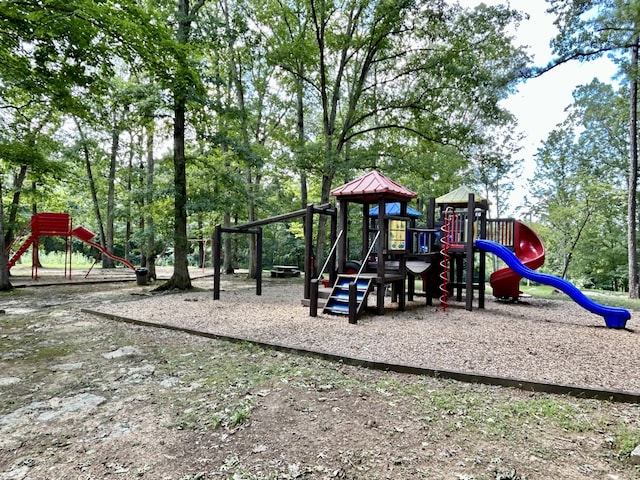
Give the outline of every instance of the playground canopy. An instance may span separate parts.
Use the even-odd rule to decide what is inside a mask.
[[[372,203],[380,201],[407,201],[417,197],[416,193],[390,179],[379,172],[374,170],[360,177],[332,190],[331,195],[336,197],[341,200],[347,200],[353,202],[368,203]]]
[[[435,199],[435,203],[439,205],[464,206],[466,206],[469,200],[469,195],[474,194],[474,200],[477,204],[485,200],[485,199],[468,186],[462,186],[454,190]]]

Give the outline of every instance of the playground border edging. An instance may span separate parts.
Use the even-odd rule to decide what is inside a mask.
[[[552,383],[538,382],[506,377],[494,376],[451,370],[436,369],[412,365],[381,362],[354,357],[349,357],[319,350],[313,350],[257,340],[245,337],[239,337],[219,334],[162,323],[152,322],[125,317],[89,309],[82,307],[81,312],[86,313],[107,319],[140,326],[157,328],[185,333],[191,335],[237,343],[249,343],[268,349],[355,366],[376,370],[454,380],[462,382],[514,388],[532,392],[566,395],[578,398],[592,399],[623,403],[640,404],[640,393],[628,392],[618,390],[600,389]]]

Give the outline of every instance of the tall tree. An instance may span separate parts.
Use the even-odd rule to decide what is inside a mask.
[[[627,220],[628,224],[629,292],[630,298],[640,298],[640,279],[638,273],[638,265],[637,248],[638,244],[637,235],[638,224],[637,209],[638,167],[638,64],[639,39],[637,31],[632,40],[629,79],[629,109],[630,113],[629,130],[629,162],[628,185],[628,198],[627,203],[628,213]]]
[[[102,247],[106,249],[106,237],[102,213],[99,200],[98,191],[93,169],[90,141],[86,134],[80,119],[75,116],[73,117],[79,136],[79,147],[84,165],[87,179],[87,186],[89,190],[97,228],[99,229],[99,240]]]
[[[158,253],[156,247],[155,222],[154,218],[151,212],[151,208],[154,198],[155,154],[154,156],[155,122],[152,112],[147,111],[147,121],[145,126],[146,142],[146,162],[145,193],[143,202],[145,206],[145,214],[144,221],[146,230],[145,234],[146,246],[145,251],[146,259],[144,264],[148,270],[148,277],[155,280],[157,278],[156,269],[156,257]]]
[[[1,187],[6,190],[8,186],[5,180],[12,170],[16,170],[20,172],[24,171],[24,166],[28,165],[33,182],[38,181],[43,182],[47,179],[58,180],[63,176],[64,167],[61,163],[50,160],[46,155],[47,151],[37,144],[33,144],[30,140],[24,141],[21,139],[11,139],[0,134],[0,178]],[[0,273],[0,290],[7,289],[11,289],[8,272],[6,269]],[[6,250],[2,250],[2,255],[6,258],[0,261],[7,265],[7,260]],[[1,219],[4,226],[4,206],[4,204],[1,211],[2,215]],[[0,240],[5,243],[4,227],[2,226],[3,233]]]
[[[483,143],[472,149],[472,161],[471,176],[474,180],[473,184],[483,188],[485,198],[489,200],[493,211],[497,217],[504,216],[507,208],[506,198],[513,190],[513,177],[523,162],[517,156],[521,148],[518,144],[519,135],[514,136],[511,129],[499,128],[491,133],[494,138],[492,142]]]
[[[572,278],[604,288],[619,287],[627,284],[627,274],[620,275],[620,268],[627,265],[627,253],[621,254],[625,241],[619,230],[626,227],[624,199],[626,188],[626,169],[628,112],[623,99],[626,89],[616,92],[611,86],[594,80],[591,84],[579,87],[574,93],[574,103],[567,108],[569,114],[567,120],[549,135],[536,157],[537,165],[532,190],[536,196],[536,213],[542,225],[548,227],[545,237],[548,254],[547,268],[564,277],[571,273]]]
[[[527,59],[523,52],[513,47],[510,38],[503,33],[506,27],[521,18],[518,13],[507,8],[482,6],[473,11],[466,11],[440,1],[427,4],[408,0],[393,2],[374,0],[342,2],[318,0],[272,3],[272,19],[265,30],[272,48],[271,60],[290,76],[302,81],[290,83],[297,92],[304,92],[306,108],[296,108],[298,124],[304,125],[305,131],[298,130],[298,139],[305,142],[303,164],[320,179],[320,202],[328,202],[334,178],[349,179],[353,171],[362,168],[391,169],[399,162],[421,171],[425,156],[418,156],[415,152],[441,150],[444,145],[462,149],[481,140],[480,130],[483,126],[507,123],[507,117],[497,102],[509,93]],[[322,261],[326,227],[322,218],[318,229],[317,260]],[[302,118],[300,112],[310,112]],[[407,161],[406,152],[413,161]]]
[[[640,2],[636,0],[623,2],[608,0],[547,0],[550,6],[549,12],[556,15],[555,23],[559,31],[552,44],[556,57],[550,64],[535,74],[541,74],[556,66],[573,60],[587,61],[602,57],[607,54],[619,63],[621,71],[627,80],[629,87],[629,109],[630,113],[629,126],[629,158],[627,216],[628,227],[629,297],[638,298],[640,294],[640,280],[638,276],[637,239],[637,223],[638,149],[637,145],[638,73],[638,33],[640,29]]]
[[[4,90],[0,109],[3,121],[0,127],[0,140],[16,145],[21,144],[25,151],[38,151],[43,158],[56,150],[58,146],[50,134],[58,128],[60,119],[50,104],[38,105],[32,103],[30,97],[17,88],[8,88]],[[13,170],[12,180],[5,183],[5,190],[12,191],[11,202],[7,209],[7,216],[5,226],[5,241],[8,246],[13,240],[24,192],[28,191],[27,180],[35,181],[42,173],[38,170],[43,162],[33,162],[33,155],[28,155],[21,161],[17,158],[18,163],[13,165],[13,169],[6,171],[7,175]]]
[[[13,289],[13,286],[10,281],[8,268],[7,267],[8,260],[6,254],[2,254],[0,257],[0,291],[7,291]],[[6,247],[5,242],[4,222],[0,221],[0,248],[3,253]],[[4,219],[4,209],[3,202],[0,201],[0,219]],[[2,180],[3,176],[0,172],[0,199],[2,198],[3,189]]]
[[[188,101],[199,82],[190,63],[190,53],[188,49],[192,31],[192,24],[196,17],[198,12],[205,5],[205,0],[198,0],[192,7],[189,0],[178,0],[178,6],[176,14],[176,38],[178,43],[182,48],[176,51],[175,65],[175,77],[172,82],[171,89],[173,97],[173,156],[174,178],[174,262],[173,273],[170,279],[158,288],[159,290],[178,289],[191,289],[191,282],[188,269],[188,254],[189,248],[187,222],[187,161],[185,147],[186,114]]]

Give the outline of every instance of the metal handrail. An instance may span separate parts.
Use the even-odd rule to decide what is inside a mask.
[[[341,237],[343,233],[343,229],[338,234],[335,241],[325,262],[317,278],[318,281],[320,281],[325,270],[328,265],[329,261],[330,261],[337,246],[338,242]]]
[[[368,259],[373,249],[376,244],[380,234],[380,231],[378,231],[375,236],[370,246],[368,251],[363,260],[360,268],[355,277],[354,281],[357,282],[359,277],[361,274],[366,265]]]

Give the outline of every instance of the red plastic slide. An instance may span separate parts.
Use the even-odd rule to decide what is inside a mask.
[[[519,221],[515,221],[514,237],[515,255],[524,265],[533,270],[539,268],[545,262],[545,250],[541,239],[532,229]],[[508,267],[495,271],[490,277],[490,284],[493,289],[493,295],[498,298],[510,298],[517,299],[521,293],[519,286],[522,276],[518,274]]]

